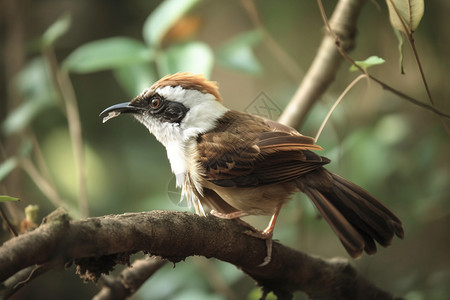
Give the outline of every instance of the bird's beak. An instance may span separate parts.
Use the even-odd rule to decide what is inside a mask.
[[[103,123],[104,123],[110,119],[118,116],[122,113],[135,113],[142,112],[143,108],[138,107],[130,105],[130,102],[124,102],[126,103],[122,103],[111,106],[102,111],[99,116],[101,116],[107,114],[107,115],[103,117]]]

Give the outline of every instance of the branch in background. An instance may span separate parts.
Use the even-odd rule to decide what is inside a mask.
[[[318,4],[325,24],[329,32],[323,38],[317,54],[311,66],[292,99],[278,121],[298,129],[303,124],[313,105],[319,98],[334,79],[343,57],[344,58],[375,82],[377,82],[381,87],[406,100],[413,104],[428,110],[440,116],[446,130],[449,132],[448,127],[441,117],[450,118],[450,114],[445,113],[435,108],[409,96],[397,90],[368,73],[357,64],[347,53],[353,48],[356,29],[356,22],[363,4],[365,0],[340,0],[337,5],[330,20],[325,15],[322,3],[318,0]]]
[[[450,118],[450,115],[441,111],[434,107],[433,102],[431,98],[431,94],[428,94],[432,103],[433,105],[428,105],[401,92],[392,87],[373,76],[355,62],[346,52],[346,50],[342,43],[340,36],[337,34],[328,21],[321,0],[318,0],[318,4],[321,11],[322,17],[330,35],[334,38],[336,47],[340,54],[349,62],[365,75],[372,80],[379,84],[382,88],[387,90],[408,101],[415,105],[419,106],[423,108],[431,111],[440,116],[444,127],[450,135],[450,132],[442,117]],[[429,91],[424,77],[422,77],[426,86],[427,94]],[[424,75],[421,70],[421,75],[424,76]],[[420,61],[417,62],[420,66]],[[411,47],[414,47],[413,43]],[[415,58],[418,60],[418,56]]]
[[[407,37],[415,58],[422,80],[427,94],[430,102],[433,108],[435,107],[435,104],[431,94],[421,62],[418,53],[414,40],[413,35],[414,28],[410,19],[409,25],[411,26],[407,26],[404,21],[394,2],[391,0],[389,2],[398,18],[402,25],[403,30],[401,30]],[[443,126],[449,137],[450,135],[450,129],[446,123],[445,124],[444,116],[440,114],[440,119]],[[395,29],[394,24],[393,25]],[[422,12],[423,14],[423,9]],[[391,22],[392,23],[392,19]]]
[[[342,61],[342,57],[336,47],[334,38],[330,35],[326,34],[323,39],[318,51],[308,71],[292,99],[280,117],[279,121],[292,127],[299,128],[304,123],[309,112],[313,105],[319,98],[331,83],[334,79]],[[342,46],[346,51],[350,51],[354,46],[355,35],[357,30],[356,23],[362,7],[365,1],[361,0],[340,0],[337,4],[330,21],[332,28],[339,36],[342,42]]]
[[[43,54],[49,65],[52,75],[53,82],[55,89],[59,90],[64,102],[67,115],[70,136],[74,153],[75,162],[77,173],[78,191],[78,202],[79,210],[82,216],[87,217],[89,214],[89,209],[86,184],[87,186],[83,144],[82,131],[77,102],[74,90],[68,74],[59,68],[53,48],[50,44],[44,50]]]
[[[7,227],[10,231],[13,236],[18,236],[18,234],[14,227],[9,220],[7,216],[3,210],[3,209],[0,205],[0,215],[2,220],[3,220]]]
[[[255,5],[254,0],[241,0],[241,3],[249,16],[254,25],[262,34],[269,50],[273,53],[273,57],[277,59],[280,63],[282,67],[286,70],[295,81],[297,81],[304,76],[303,71],[298,67],[296,62],[284,51],[272,36],[266,29],[262,23],[259,16],[258,11]]]
[[[51,264],[45,264],[41,265],[33,265],[23,269],[18,272],[3,282],[3,286],[0,290],[0,299],[7,299],[23,287],[32,280],[47,272],[47,271],[55,269],[56,266]]]
[[[125,262],[130,254],[143,251],[160,256],[172,262],[177,262],[193,255],[200,255],[209,258],[213,257],[235,265],[255,280],[266,291],[272,291],[282,299],[289,299],[294,291],[303,291],[313,299],[376,299],[393,299],[392,295],[381,290],[359,275],[353,267],[344,259],[325,260],[299,252],[277,243],[273,244],[273,255],[271,263],[264,267],[258,267],[266,255],[265,241],[243,233],[249,229],[238,222],[211,217],[204,217],[187,213],[159,211],[108,216],[71,221],[66,214],[57,211],[53,216],[49,216],[44,224],[35,230],[7,241],[0,249],[0,280],[4,280],[32,265],[59,261],[61,266],[72,260],[78,263],[84,277],[93,280],[99,279],[102,273],[109,272],[118,261]]]
[[[23,169],[30,177],[36,185],[41,191],[50,201],[56,207],[65,206],[65,204],[62,200],[56,188],[45,178],[43,176],[37,169],[33,163],[29,158],[22,158],[20,162]]]
[[[103,286],[99,293],[93,297],[93,300],[115,300],[126,299],[137,291],[144,282],[148,279],[163,266],[165,265],[167,261],[157,256],[153,256],[135,261],[131,267],[121,272],[120,277],[116,278],[110,278],[103,275],[100,280]]]

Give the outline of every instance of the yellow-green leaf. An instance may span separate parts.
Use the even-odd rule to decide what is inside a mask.
[[[421,20],[424,13],[424,0],[386,0],[387,6],[388,6],[391,25],[396,29],[406,34],[410,34],[414,32],[418,26]]]
[[[366,59],[367,60],[361,61],[355,61],[355,63],[363,69],[365,70],[370,67],[376,65],[382,64],[386,61],[385,60],[379,57],[375,56],[371,56]],[[350,71],[356,71],[359,69],[355,66],[353,64],[350,68]]]

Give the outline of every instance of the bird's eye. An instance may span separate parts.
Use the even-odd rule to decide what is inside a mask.
[[[162,102],[162,100],[158,97],[154,97],[156,98],[151,99],[150,105],[152,109],[156,109],[160,107]]]

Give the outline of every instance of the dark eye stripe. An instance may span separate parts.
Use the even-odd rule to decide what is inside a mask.
[[[189,110],[188,108],[181,103],[167,100],[165,100],[162,104],[158,104],[161,106],[153,113],[154,117],[158,118],[162,121],[164,122],[177,123],[179,124],[183,119]],[[153,108],[152,104],[154,103],[150,103]]]

